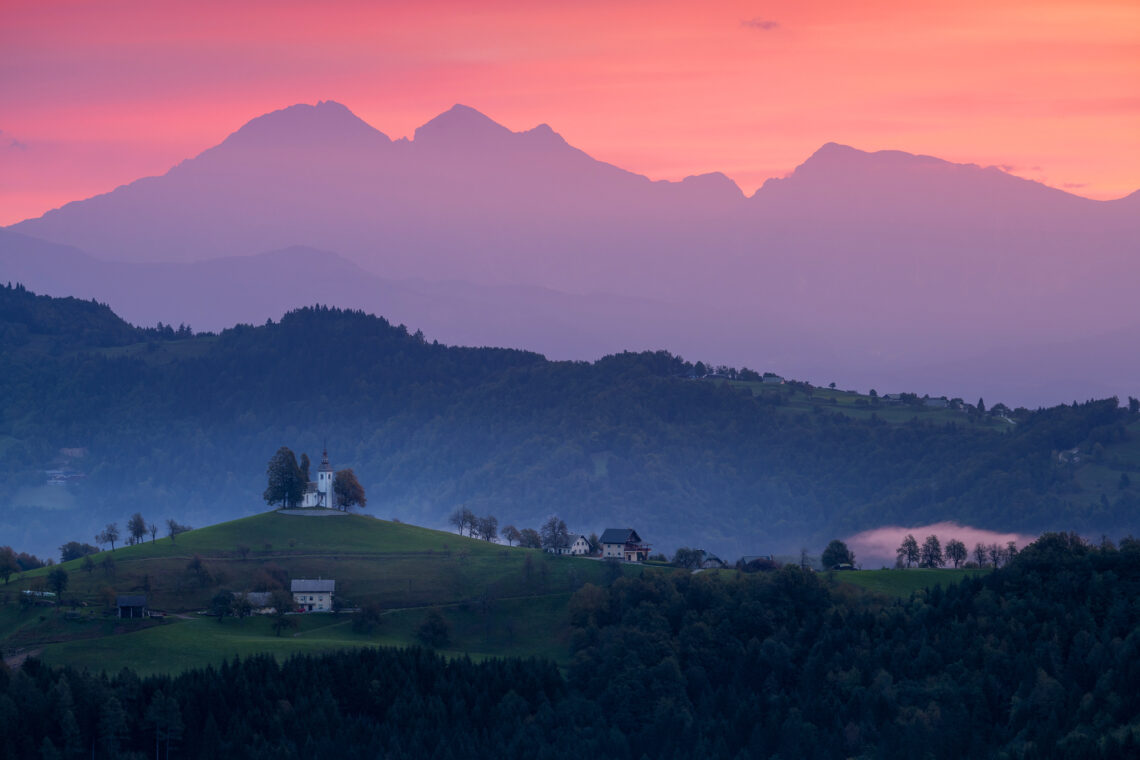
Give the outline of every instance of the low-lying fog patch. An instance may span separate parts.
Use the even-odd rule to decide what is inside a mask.
[[[913,527],[887,526],[861,532],[845,539],[847,546],[855,555],[856,563],[867,569],[883,567],[894,567],[898,548],[907,534],[913,535],[920,546],[928,535],[937,535],[944,552],[947,541],[957,539],[965,544],[971,561],[976,543],[991,544],[995,543],[1004,548],[1009,541],[1015,541],[1018,550],[1037,538],[1033,535],[997,532],[950,522],[939,523]]]

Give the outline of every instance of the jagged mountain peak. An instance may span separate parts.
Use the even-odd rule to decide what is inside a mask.
[[[280,147],[292,144],[343,144],[347,141],[352,144],[373,142],[386,143],[391,142],[387,136],[361,119],[345,106],[335,101],[327,100],[311,104],[297,104],[262,115],[249,121],[225,140],[222,145],[249,147]]]

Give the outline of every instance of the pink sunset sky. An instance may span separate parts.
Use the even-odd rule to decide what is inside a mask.
[[[838,141],[869,151],[890,148],[992,166],[1099,200],[1122,196],[1140,188],[1140,5],[1133,0],[908,2],[904,0],[763,2],[437,2],[218,2],[4,0],[0,16],[0,224],[8,224],[147,175],[157,174],[215,144],[250,118],[293,103],[335,99],[395,139],[460,101],[517,131],[547,122],[572,144],[601,159],[657,179],[722,170],[750,193],[767,178],[786,174],[826,141]]]

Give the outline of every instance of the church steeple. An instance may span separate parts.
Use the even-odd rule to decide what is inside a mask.
[[[330,463],[326,446],[322,452],[322,460],[317,472],[317,489],[321,506],[329,508],[335,506],[334,497],[334,490],[333,486],[335,473]]]

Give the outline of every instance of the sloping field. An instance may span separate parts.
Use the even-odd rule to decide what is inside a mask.
[[[14,602],[16,589],[45,589],[49,568],[30,572],[10,586],[0,617],[0,636],[7,652],[40,650],[45,661],[114,670],[126,665],[144,672],[171,672],[218,662],[230,656],[267,652],[281,655],[356,646],[417,644],[415,633],[431,607],[440,610],[451,629],[451,643],[440,649],[459,655],[538,655],[565,662],[570,633],[566,608],[570,593],[586,582],[605,584],[617,574],[647,571],[637,566],[615,567],[595,560],[552,556],[539,551],[504,546],[447,533],[356,515],[316,518],[269,512],[246,518],[92,556],[90,566],[80,559],[60,565],[69,573],[61,607],[21,607]],[[347,606],[378,604],[384,611],[379,625],[368,633],[353,631],[352,615],[295,615],[299,627],[276,636],[267,617],[219,621],[199,614],[219,591],[261,590],[294,578],[335,578],[338,598]],[[116,593],[147,593],[151,609],[169,612],[166,622],[119,621],[107,616]]]

